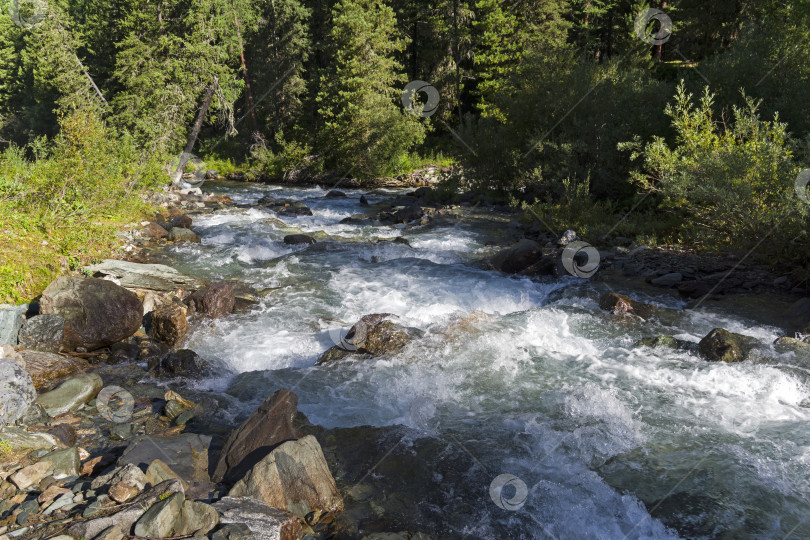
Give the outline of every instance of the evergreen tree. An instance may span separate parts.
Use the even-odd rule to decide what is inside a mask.
[[[392,9],[377,0],[340,0],[333,10],[333,25],[329,37],[329,43],[333,54],[331,66],[323,71],[320,86],[321,90],[317,98],[323,123],[323,127],[320,137],[322,145],[330,148],[336,164],[341,170],[350,171],[357,177],[369,177],[383,174],[391,159],[406,152],[424,139],[425,128],[417,117],[403,110],[399,102],[405,79],[399,72],[401,65],[394,58],[395,52],[402,52],[407,42],[396,34],[396,20]]]

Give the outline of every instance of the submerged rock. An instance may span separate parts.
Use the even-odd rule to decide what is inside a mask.
[[[284,243],[289,245],[308,244],[316,244],[316,239],[311,236],[304,234],[293,234],[291,235],[286,235],[283,240]]]
[[[193,293],[186,299],[186,303],[192,313],[197,313],[206,315],[212,318],[217,318],[232,312],[235,304],[235,294],[233,284],[224,282],[216,282],[203,289],[198,290]]]
[[[700,341],[698,345],[698,352],[705,359],[709,361],[738,362],[744,360],[755,344],[755,339],[741,334],[733,333],[721,328],[715,328]]]
[[[343,338],[340,345],[336,345],[325,352],[320,358],[318,363],[324,363],[343,358],[354,353],[378,356],[396,351],[404,347],[411,338],[409,329],[396,324],[387,319],[394,315],[388,313],[367,315],[361,318],[349,331]]]
[[[134,334],[141,325],[143,314],[142,304],[136,295],[108,280],[62,276],[53,281],[42,294],[40,302],[40,310],[42,314],[58,314],[64,318],[64,346],[68,351],[79,347],[92,350],[124,340]]]
[[[490,261],[493,267],[505,273],[514,274],[522,271],[537,263],[543,258],[542,247],[539,243],[528,239],[523,239],[511,247],[503,250],[492,257]]]
[[[655,306],[634,300],[628,296],[617,293],[607,293],[600,298],[599,303],[600,308],[616,315],[634,315],[644,319],[650,318],[655,310]]]
[[[65,321],[63,317],[57,314],[43,314],[28,319],[21,328],[19,334],[19,345],[25,349],[56,353],[60,351],[64,336]]]
[[[666,348],[691,351],[696,350],[698,344],[689,341],[678,339],[672,336],[663,335],[653,337],[643,338],[634,343],[637,346],[645,346],[653,348]]]
[[[810,359],[810,343],[795,338],[787,337],[779,337],[774,343],[775,347],[778,352],[792,352],[801,358],[806,358]]]
[[[290,199],[276,199],[270,196],[266,196],[259,199],[258,204],[267,208],[278,214],[285,215],[305,215],[309,216],[313,215],[311,210],[304,203]]]
[[[228,525],[213,535],[212,539],[230,540],[243,539],[246,532],[251,533],[254,538],[265,540],[298,540],[302,534],[301,524],[296,514],[275,508],[261,501],[252,498],[227,496],[212,505],[221,515],[221,522]],[[244,526],[249,531],[238,531],[237,526]]]
[[[185,243],[201,243],[201,239],[198,235],[188,228],[180,227],[173,227],[169,232],[167,239],[172,242]]]
[[[103,382],[100,376],[94,373],[86,373],[67,380],[54,389],[39,396],[36,401],[46,411],[49,416],[54,417],[77,409],[96,397],[103,386]]]
[[[0,424],[13,423],[24,416],[29,407],[33,403],[37,396],[33,381],[27,371],[16,361],[6,358],[0,358]]]
[[[297,412],[298,397],[292,392],[283,388],[277,391],[267,399],[251,416],[229,435],[223,447],[212,477],[215,482],[226,481],[234,481],[239,479],[274,448],[283,442],[297,439],[301,436],[292,425]]]
[[[330,472],[320,445],[312,434],[298,440],[285,442],[276,448],[254,466],[227,494],[231,497],[251,497],[265,502],[273,507],[289,511],[301,517],[307,517],[308,523],[317,523],[324,514],[342,510],[344,506],[343,500]]]
[[[85,361],[67,356],[58,354],[35,351],[24,350],[19,352],[24,362],[26,371],[30,374],[36,388],[41,389],[47,386],[53,379],[60,379],[70,375],[77,371],[84,369],[87,365]]]
[[[157,377],[171,377],[186,376],[192,378],[198,378],[211,371],[211,367],[209,363],[192,350],[186,349],[180,349],[176,351],[167,353],[157,358],[154,358],[149,366],[149,370]]]

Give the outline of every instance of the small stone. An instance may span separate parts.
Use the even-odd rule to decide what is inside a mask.
[[[110,431],[109,438],[113,440],[127,440],[131,436],[132,432],[132,424],[128,423],[123,423],[121,424],[115,424],[110,427]]]
[[[55,389],[40,395],[36,400],[50,416],[55,417],[70,411],[77,409],[95,397],[103,386],[103,381],[97,373],[84,373],[65,381]]]
[[[184,494],[180,493],[174,493],[168,497],[152,505],[138,520],[135,525],[134,534],[141,537],[164,538],[170,536],[176,525],[180,517],[184,501]]]
[[[114,525],[101,532],[94,540],[124,540],[125,536],[121,528],[117,525]]]
[[[157,308],[152,314],[151,334],[154,339],[172,346],[176,345],[187,334],[189,326],[186,315],[187,311],[186,307],[176,303],[171,302]]]
[[[148,483],[152,485],[156,485],[170,479],[178,479],[183,485],[184,491],[188,489],[188,484],[167,465],[161,459],[154,459],[149,465],[146,471],[145,475]]]
[[[82,513],[82,518],[89,518],[94,516],[98,514],[102,511],[102,506],[101,502],[96,501],[89,504]]]
[[[77,477],[80,471],[81,463],[79,456],[78,449],[74,447],[64,449],[56,450],[44,456],[42,459],[51,463],[50,473],[55,479],[67,481],[69,477]]]
[[[53,501],[49,507],[42,513],[45,515],[49,515],[58,510],[72,503],[73,501],[73,494],[70,492],[62,495]]]
[[[60,423],[48,429],[48,433],[57,438],[60,442],[66,446],[73,446],[76,442],[77,436],[75,428],[69,424],[65,423]]]
[[[137,465],[128,464],[118,469],[110,480],[110,486],[108,493],[113,500],[120,503],[126,502],[141,493],[144,489],[147,483],[147,478]]]
[[[24,511],[21,511],[17,516],[16,520],[16,524],[20,526],[24,525],[27,521],[28,517],[28,513]]]
[[[45,476],[47,476],[51,468],[51,463],[47,461],[41,461],[23,468],[11,475],[8,479],[19,489],[25,489],[40,482]]]
[[[558,239],[557,244],[561,246],[565,246],[569,244],[577,239],[577,233],[573,230],[568,229],[564,232],[562,236]]]
[[[72,491],[65,488],[54,485],[52,485],[40,494],[37,500],[41,504],[48,502],[63,494],[67,493]]]

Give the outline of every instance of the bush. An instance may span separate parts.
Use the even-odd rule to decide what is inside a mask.
[[[677,134],[674,147],[670,147],[662,137],[656,137],[642,148],[638,140],[621,147],[636,149],[633,158],[643,158],[644,170],[635,174],[636,181],[646,190],[651,189],[663,195],[660,211],[682,218],[681,239],[694,245],[712,248],[727,246],[742,250],[756,249],[761,254],[808,258],[806,227],[809,207],[796,194],[794,184],[800,168],[793,157],[796,144],[776,115],[773,121],[762,121],[758,114],[759,103],[743,94],[743,107],[733,107],[732,119],[714,119],[714,97],[707,88],[696,105],[682,82],[678,87],[673,103],[665,108]]]

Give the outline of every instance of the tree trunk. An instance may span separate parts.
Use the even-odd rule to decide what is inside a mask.
[[[201,107],[190,134],[187,145],[181,157],[176,170],[173,176],[172,181],[175,185],[179,185],[185,167],[190,157],[202,126],[203,122],[211,103],[214,92],[218,84],[218,78],[214,77],[213,83],[208,87]]]
[[[258,126],[255,113],[255,109],[245,59],[243,42],[239,23],[236,11],[232,1],[232,5],[235,27],[239,46],[241,63],[243,75],[246,85],[246,97],[254,135],[258,132]]]

